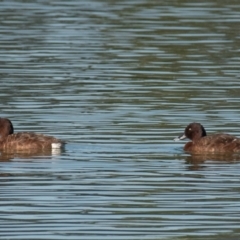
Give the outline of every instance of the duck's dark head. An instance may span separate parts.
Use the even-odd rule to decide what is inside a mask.
[[[193,122],[195,123],[190,123],[185,129],[184,134],[183,134],[173,140],[181,140],[187,138],[188,138],[194,142],[207,135],[205,130],[203,126],[199,123],[197,123]]]
[[[4,139],[5,138],[9,135],[14,133],[14,129],[12,124],[10,120],[6,118],[0,118],[0,139]]]

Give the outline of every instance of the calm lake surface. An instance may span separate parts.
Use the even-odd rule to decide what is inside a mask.
[[[184,142],[174,142],[173,138],[182,133],[186,125],[193,121],[201,122],[209,133],[221,131],[240,136],[240,40],[239,29],[240,1],[195,1],[185,0],[153,1],[141,0],[137,1],[83,0],[34,1],[8,0],[0,3],[0,100],[1,117],[9,117],[12,121],[16,131],[32,131],[53,135],[67,142],[65,150],[59,153],[46,153],[31,155],[0,153],[0,239],[19,240],[78,239],[115,240],[122,239],[137,240],[142,239],[149,240],[164,239],[175,240],[224,239],[237,240],[240,236],[240,156],[193,156],[183,151]]]

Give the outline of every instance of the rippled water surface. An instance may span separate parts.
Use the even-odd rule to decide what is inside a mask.
[[[16,131],[32,131],[53,135],[67,142],[66,148],[60,153],[42,153],[36,154],[0,153],[0,239],[42,239],[100,239],[104,240],[131,239],[169,239],[173,240],[222,239],[238,240],[240,234],[240,156],[223,156],[189,155],[182,150],[184,142],[174,142],[173,138],[179,135],[190,121],[200,121],[209,132],[223,131],[239,136],[240,102],[240,50],[239,20],[240,6],[239,1],[172,1],[113,1],[107,0],[71,1],[32,1],[11,0],[0,2],[0,78],[1,116],[11,118]]]

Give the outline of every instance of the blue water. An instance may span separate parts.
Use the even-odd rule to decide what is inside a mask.
[[[1,68],[0,100],[1,116],[11,118],[16,132],[31,131],[52,135],[67,142],[66,147],[62,152],[36,154],[0,153],[0,239],[36,240],[57,239],[115,239],[165,239],[177,240],[220,239],[238,239],[240,234],[239,221],[239,202],[240,156],[192,156],[183,151],[184,142],[173,142],[174,138],[182,132],[187,124],[193,121],[201,122],[209,133],[221,131],[239,136],[239,63],[239,22],[240,6],[235,0],[202,2],[180,1],[157,2],[141,1],[58,1],[44,2],[11,0],[0,3],[0,46]]]

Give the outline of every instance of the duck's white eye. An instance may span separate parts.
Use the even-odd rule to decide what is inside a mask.
[[[190,131],[193,129],[189,128],[189,132]]]

